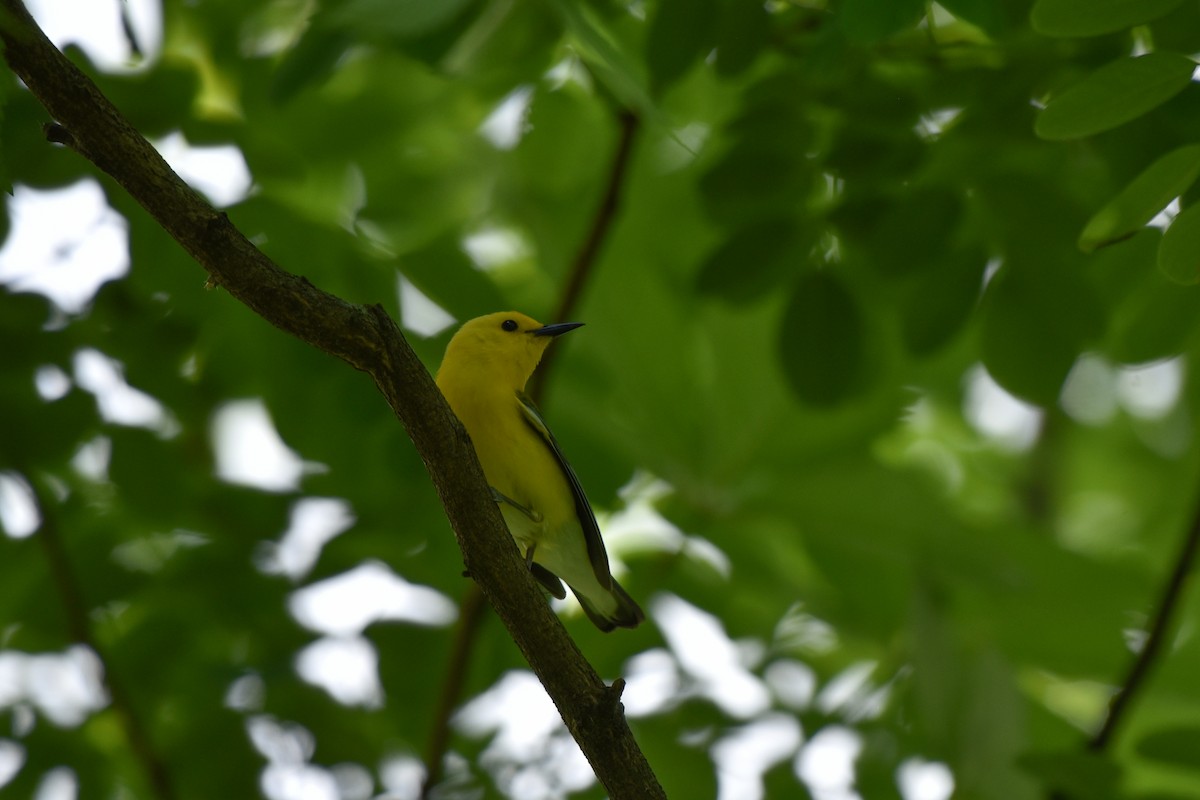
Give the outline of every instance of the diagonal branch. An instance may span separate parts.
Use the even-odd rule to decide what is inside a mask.
[[[1107,714],[1100,728],[1086,743],[1087,750],[1096,753],[1103,753],[1113,740],[1120,725],[1130,712],[1132,702],[1148,681],[1152,668],[1163,652],[1175,613],[1200,551],[1200,507],[1195,513],[1152,618],[1146,639],[1130,665],[1127,675],[1110,702]],[[1048,800],[1070,800],[1072,794],[1058,787],[1049,793]]]
[[[111,663],[93,635],[87,606],[70,562],[50,500],[29,472],[25,474],[42,520],[37,537],[47,562],[50,574],[65,614],[69,635],[75,641],[91,649],[102,665],[105,685],[108,690],[113,711],[137,762],[141,767],[148,783],[159,800],[174,800],[176,793],[167,766],[156,749]]]
[[[618,117],[621,129],[602,199],[594,214],[590,227],[572,263],[572,268],[558,306],[550,322],[565,322],[573,313],[615,218],[638,126],[638,118],[627,110],[622,110]],[[450,740],[450,719],[459,702],[468,674],[466,667],[474,647],[485,608],[477,584],[468,584],[460,609],[453,646],[434,719],[425,761],[426,771],[423,796],[427,796],[441,779],[442,762]],[[538,405],[542,405],[542,394],[554,348],[544,354],[541,366],[531,380],[530,395]]]
[[[1151,669],[1165,647],[1172,621],[1189,577],[1193,571],[1200,548],[1200,509],[1198,509],[1192,521],[1152,619],[1146,640],[1131,665],[1128,674],[1112,700],[1103,724],[1087,745],[1091,751],[1102,752],[1112,739],[1120,723],[1126,716],[1133,700],[1148,680]]]
[[[467,585],[459,610],[459,617],[455,625],[455,634],[433,720],[425,757],[425,774],[421,796],[424,800],[433,796],[433,792],[443,778],[443,763],[450,744],[450,725],[451,719],[460,702],[469,672],[468,668],[486,608],[483,595],[477,583],[472,582]]]
[[[426,465],[464,556],[466,569],[478,583],[549,694],[602,784],[613,798],[639,800],[666,797],[625,721],[618,690],[606,686],[553,614],[526,569],[491,497],[469,438],[396,325],[381,306],[353,305],[278,267],[174,173],[155,150],[112,105],[97,87],[47,40],[19,0],[0,0],[0,34],[7,63],[59,124],[55,136],[112,177],[209,273],[210,279],[275,326],[369,374],[404,427]]]
[[[560,299],[559,305],[549,322],[567,321],[578,304],[587,280],[616,217],[627,170],[633,151],[633,147],[639,127],[639,117],[627,110],[622,110],[619,116],[621,128],[617,145],[611,164],[605,191],[583,243],[573,261],[567,284]],[[545,379],[550,365],[555,357],[555,348],[549,348],[543,357],[540,369],[533,374],[528,392],[535,402],[540,402]]]
[[[594,265],[597,261],[602,247],[615,221],[626,176],[639,126],[639,118],[630,110],[621,110],[618,115],[620,131],[616,149],[612,158],[604,194],[594,214],[591,226],[573,262],[567,284],[551,322],[565,321],[571,315],[578,304],[584,287]]]

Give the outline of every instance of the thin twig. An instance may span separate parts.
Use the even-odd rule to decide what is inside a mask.
[[[443,760],[450,741],[450,719],[461,697],[468,674],[467,664],[473,651],[486,607],[477,583],[470,582],[465,591],[456,628],[454,643],[430,736],[425,765],[426,773],[422,797],[427,798],[431,789],[441,780]],[[616,215],[638,123],[637,117],[624,109],[619,115],[621,131],[611,165],[605,192],[595,213],[587,235],[573,261],[570,276],[561,295],[558,307],[551,322],[565,321],[577,304]],[[550,347],[531,383],[530,396],[540,405],[554,347]]]
[[[551,322],[567,321],[579,303],[583,290],[608,234],[616,218],[626,174],[639,126],[639,118],[627,109],[619,113],[620,132],[616,150],[611,162],[605,192],[595,213],[589,231],[573,262],[567,283]],[[536,403],[540,401],[548,368],[555,358],[555,348],[549,348],[543,357],[541,367],[532,376],[529,393]]]
[[[42,520],[36,536],[46,557],[51,577],[66,617],[68,632],[71,639],[89,648],[100,662],[112,707],[136,760],[144,771],[148,783],[159,800],[173,800],[176,796],[167,766],[159,755],[112,666],[111,662],[92,634],[87,605],[70,563],[70,558],[57,525],[57,520],[46,494],[37,485],[32,476],[25,473]]]
[[[140,44],[140,41],[134,28],[132,17],[129,7],[128,0],[121,1],[121,21],[122,31],[130,48],[131,54],[136,60],[141,60],[145,54]]]
[[[1114,739],[1119,725],[1128,715],[1132,701],[1147,681],[1152,668],[1162,652],[1177,608],[1200,549],[1200,509],[1198,507],[1152,619],[1146,640],[1134,658],[1125,679],[1111,700],[1105,720],[1086,745],[1089,752],[1102,753]],[[1048,800],[1072,800],[1072,792],[1058,786],[1047,793]]]
[[[1110,703],[1106,719],[1101,727],[1088,743],[1088,748],[1095,752],[1103,751],[1113,738],[1119,725],[1127,715],[1132,701],[1145,684],[1152,668],[1166,644],[1172,621],[1200,549],[1200,508],[1193,519],[1151,622],[1147,638],[1131,664],[1128,674]]]
[[[478,584],[470,580],[465,591],[455,632],[455,636],[435,714],[426,755],[426,772],[421,795],[423,799],[429,798],[431,791],[441,782],[444,759],[450,743],[450,720],[460,700],[469,672],[468,668],[478,636],[479,627],[487,607]]]

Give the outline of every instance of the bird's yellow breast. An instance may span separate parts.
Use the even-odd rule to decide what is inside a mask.
[[[574,496],[557,460],[541,437],[526,422],[515,393],[500,391],[494,392],[478,387],[456,386],[450,383],[441,387],[448,401],[468,432],[489,484],[505,496],[541,515],[540,522],[521,519],[510,513],[505,513],[511,532],[524,548],[532,544],[547,545],[562,532],[578,527]]]

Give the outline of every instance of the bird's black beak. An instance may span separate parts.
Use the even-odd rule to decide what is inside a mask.
[[[536,336],[547,336],[556,337],[582,326],[585,323],[575,322],[566,322],[547,325],[540,328],[530,331],[530,333]]]

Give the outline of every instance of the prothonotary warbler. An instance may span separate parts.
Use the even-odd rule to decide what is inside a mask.
[[[524,393],[525,385],[553,338],[579,327],[582,323],[542,324],[518,312],[499,312],[465,322],[449,343],[435,381],[467,430],[504,519],[534,576],[557,598],[565,597],[563,581],[571,588],[590,619],[603,631],[638,625],[645,618],[641,609],[612,577],[601,533],[584,490],[534,403]]]

